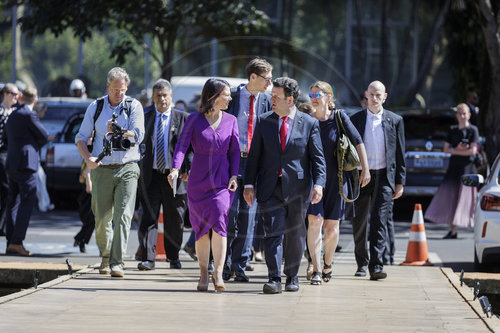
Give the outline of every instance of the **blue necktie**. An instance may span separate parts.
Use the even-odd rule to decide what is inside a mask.
[[[161,114],[158,121],[157,131],[156,142],[156,165],[158,170],[165,170],[166,166],[164,148],[164,134],[163,117]]]

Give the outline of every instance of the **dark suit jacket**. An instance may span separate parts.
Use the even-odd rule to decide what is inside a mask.
[[[279,135],[279,117],[274,111],[268,112],[258,117],[246,168],[245,179],[245,184],[256,185],[256,196],[258,201],[265,201],[270,198],[277,183],[280,170],[282,167],[282,189],[285,202],[289,202],[298,198],[305,202],[309,201],[313,184],[324,187],[326,182],[326,166],[321,141],[318,121],[305,113],[296,110],[293,127],[284,151],[282,153]]]
[[[387,179],[394,192],[395,190],[395,185],[400,184],[404,185],[406,176],[405,159],[404,160],[405,148],[404,125],[402,117],[384,108],[382,120],[382,124],[384,132],[387,172]],[[351,120],[365,142],[364,135],[365,131],[367,114],[368,110],[364,109],[356,113],[351,116]]]
[[[140,163],[142,180],[141,185],[148,187],[152,179],[151,175],[153,170],[155,137],[155,121],[156,113],[154,105],[144,108],[145,116],[145,135],[142,144],[145,144],[145,153],[143,158]],[[174,151],[180,134],[188,114],[183,112],[172,109],[169,132],[168,145],[168,158],[171,163]],[[192,150],[184,160],[184,162],[179,173],[181,174],[189,171],[192,159]],[[177,189],[177,194],[186,194],[186,185],[184,181],[179,181],[179,185]]]
[[[7,165],[7,169],[20,171],[27,170],[34,172],[38,170],[39,160],[39,149],[48,142],[48,134],[39,119],[37,114],[26,105],[22,105],[9,116],[6,126],[6,139],[8,143]]]
[[[237,118],[240,110],[240,93],[242,89],[247,85],[242,84],[237,87],[231,89],[231,95],[232,99],[226,111],[227,112],[233,115]],[[264,113],[272,110],[272,104],[270,101],[270,97],[265,93],[260,93],[256,102],[256,112],[258,116]]]

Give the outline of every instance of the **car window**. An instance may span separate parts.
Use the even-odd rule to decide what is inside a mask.
[[[45,121],[52,121],[57,120],[64,121],[68,119],[71,115],[77,112],[85,111],[85,107],[81,107],[74,106],[76,107],[66,106],[56,106],[52,105],[54,106],[48,106],[47,111],[44,118],[42,119]]]
[[[422,139],[445,140],[451,126],[456,124],[456,118],[448,116],[422,115],[404,115],[405,133],[406,139]]]
[[[82,122],[82,118],[77,118],[69,124],[64,134],[64,142],[69,143],[70,143],[74,142],[76,134],[77,134],[80,128]]]

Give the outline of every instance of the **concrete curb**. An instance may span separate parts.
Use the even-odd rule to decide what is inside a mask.
[[[450,268],[446,267],[440,267],[442,272],[457,291],[462,297],[469,305],[478,316],[492,332],[500,332],[500,320],[496,317],[487,318],[484,313],[480,304],[476,299],[474,302],[474,297],[473,293],[470,288],[464,283],[463,287],[460,284],[460,280],[456,273]]]
[[[11,301],[31,294],[41,290],[47,289],[81,275],[90,272],[96,268],[92,267],[96,265],[92,265],[88,267],[75,272],[71,275],[68,274],[60,276],[57,278],[49,281],[40,285],[36,288],[32,287],[6,296],[0,297],[0,305]]]

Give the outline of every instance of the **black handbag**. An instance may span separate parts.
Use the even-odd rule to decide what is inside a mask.
[[[360,165],[360,159],[355,146],[352,143],[346,134],[341,117],[340,110],[335,110],[335,120],[337,125],[338,135],[336,154],[338,165],[339,190],[342,197],[346,202],[354,202],[359,196],[360,188],[359,179],[359,172],[358,168]],[[343,172],[345,171],[352,172],[353,176],[353,181],[357,189],[357,193],[353,199],[350,199],[345,196],[343,190]]]

